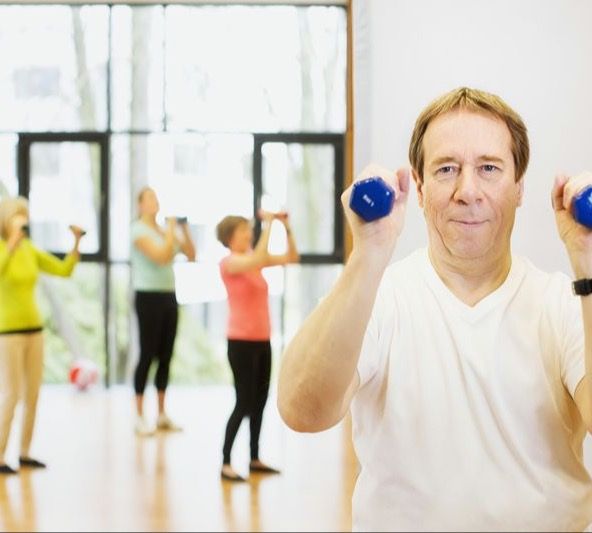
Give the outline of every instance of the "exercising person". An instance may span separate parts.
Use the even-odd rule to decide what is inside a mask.
[[[262,229],[259,239],[253,249],[253,230],[249,220],[240,216],[227,216],[217,224],[217,238],[230,252],[220,263],[220,272],[228,294],[229,316],[227,332],[228,346],[228,359],[233,373],[236,398],[235,406],[227,422],[223,448],[222,478],[231,481],[245,481],[244,477],[240,476],[231,466],[231,452],[235,438],[244,417],[248,416],[250,420],[250,450],[251,460],[248,467],[251,472],[278,473],[275,469],[263,463],[259,458],[259,440],[264,408],[267,401],[271,371],[272,353],[270,339],[271,329],[268,299],[268,286],[262,274],[262,268],[299,262],[299,256],[287,214],[260,211],[259,216],[262,222]],[[271,255],[268,250],[272,220],[278,220],[284,225],[287,237],[287,249],[284,255]]]
[[[38,248],[28,237],[29,212],[28,201],[22,197],[4,199],[0,201],[0,474],[14,474],[18,471],[5,462],[5,454],[16,406],[21,399],[23,406],[23,419],[21,432],[19,466],[27,468],[45,468],[46,464],[30,456],[30,451],[34,430],[39,392],[42,383],[44,351],[43,340],[43,322],[35,296],[38,279],[41,273],[67,277],[71,275],[80,258],[79,242],[85,232],[77,226],[69,226],[75,240],[71,252],[61,259]]]
[[[182,252],[190,262],[196,259],[196,250],[186,221],[178,225],[176,218],[169,217],[165,227],[161,227],[156,220],[160,207],[157,195],[152,188],[146,187],[139,192],[138,199],[139,218],[132,223],[131,236],[132,241],[131,262],[132,284],[135,294],[135,308],[138,320],[140,347],[140,354],[134,375],[135,403],[137,416],[135,426],[135,433],[140,436],[149,436],[155,432],[155,427],[148,422],[144,415],[144,394],[149,371],[153,362],[157,359],[158,365],[155,376],[155,384],[157,392],[158,410],[156,429],[179,432],[182,428],[169,417],[166,411],[166,392],[169,379],[170,367],[176,335],[178,318],[178,306],[176,298],[173,262],[177,253]]]
[[[527,129],[520,116],[497,95],[463,87],[440,96],[423,110],[416,121],[409,149],[411,174],[404,167],[395,172],[373,164],[364,169],[357,180],[379,176],[395,190],[395,204],[389,215],[366,223],[348,207],[353,185],[342,194],[342,201],[353,236],[353,250],[336,284],[303,324],[284,352],[278,386],[278,400],[281,416],[294,431],[317,432],[337,424],[351,408],[354,446],[361,467],[353,498],[353,529],[357,531],[435,530],[506,531],[583,531],[592,521],[592,479],[583,462],[583,439],[592,429],[592,230],[574,221],[571,210],[573,198],[592,184],[592,173],[557,177],[550,193],[558,230],[573,268],[573,280],[562,273],[549,274],[536,268],[528,259],[511,253],[511,238],[516,210],[522,203],[529,148]],[[391,264],[392,255],[403,228],[411,178],[428,228],[428,245]]]

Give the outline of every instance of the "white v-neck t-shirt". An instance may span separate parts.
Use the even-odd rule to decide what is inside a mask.
[[[361,467],[353,498],[353,530],[360,531],[428,530],[433,531],[520,531],[583,531],[592,521],[592,480],[583,463],[583,440],[587,432],[572,397],[585,372],[583,325],[579,299],[573,295],[567,275],[543,273],[522,257],[513,257],[511,269],[505,283],[473,307],[465,305],[449,291],[433,269],[425,248],[388,267],[381,282],[363,344],[358,367],[361,385],[352,403],[354,445]]]

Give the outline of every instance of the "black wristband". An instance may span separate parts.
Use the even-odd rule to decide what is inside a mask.
[[[574,294],[580,296],[586,296],[592,294],[592,279],[585,278],[577,280],[572,283],[572,289]]]

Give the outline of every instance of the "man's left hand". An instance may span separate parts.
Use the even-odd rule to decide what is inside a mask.
[[[572,209],[573,202],[576,196],[587,188],[592,186],[592,172],[585,172],[571,177],[563,175],[556,176],[552,193],[552,202],[559,234],[566,247],[576,277],[592,278],[592,229],[580,224],[574,219]]]

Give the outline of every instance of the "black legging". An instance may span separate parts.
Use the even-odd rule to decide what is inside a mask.
[[[138,319],[140,344],[140,357],[134,375],[134,385],[136,394],[140,395],[144,393],[150,367],[153,360],[158,359],[159,363],[155,377],[155,385],[159,392],[165,391],[168,384],[170,366],[176,334],[178,318],[178,306],[174,292],[159,292],[135,291],[135,306]]]
[[[236,396],[236,403],[227,424],[223,449],[223,458],[224,464],[230,464],[232,446],[244,416],[250,416],[250,442],[251,460],[259,459],[259,439],[264,408],[267,400],[269,388],[271,371],[271,346],[269,341],[254,341],[232,340],[228,339],[228,357],[233,374]]]

